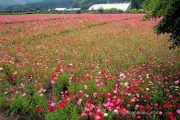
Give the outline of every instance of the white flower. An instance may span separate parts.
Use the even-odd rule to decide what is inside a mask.
[[[118,114],[118,110],[116,108],[113,112],[114,114]]]
[[[146,88],[147,91],[149,91],[149,88]]]
[[[105,118],[107,116],[109,115],[106,113],[104,113]]]
[[[85,97],[89,97],[89,95],[85,94],[84,95]]]
[[[89,87],[86,85],[84,85],[84,89],[87,89]]]
[[[129,84],[130,83],[126,82],[125,81],[124,86],[128,86]]]
[[[121,73],[119,76],[120,80],[123,80],[127,77],[125,75]]]
[[[146,78],[149,79],[149,74],[146,74]]]

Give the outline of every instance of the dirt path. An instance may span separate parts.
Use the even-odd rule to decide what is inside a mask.
[[[6,116],[0,111],[0,120],[8,120]]]

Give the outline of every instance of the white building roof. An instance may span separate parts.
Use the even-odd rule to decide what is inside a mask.
[[[59,11],[63,11],[67,9],[65,8],[55,8],[54,10]]]
[[[78,11],[82,9],[80,8],[70,8],[65,10],[69,11]]]
[[[82,9],[80,8],[68,8],[70,9],[64,8],[56,8],[53,10],[60,11],[77,11]]]
[[[105,9],[109,9],[116,8],[116,9],[125,11],[129,9],[131,5],[131,3],[116,3],[114,4],[96,4],[90,7],[88,10],[94,10]]]

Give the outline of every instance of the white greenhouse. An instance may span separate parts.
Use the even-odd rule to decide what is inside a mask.
[[[101,9],[106,10],[114,8],[119,10],[126,11],[130,9],[131,7],[131,3],[117,3],[111,4],[107,3],[109,4],[96,4],[91,6],[88,10],[97,10]]]
[[[65,8],[56,8],[53,10],[58,11],[65,11],[67,9]]]

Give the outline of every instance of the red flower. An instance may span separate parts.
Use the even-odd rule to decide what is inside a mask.
[[[56,75],[53,74],[51,77],[52,80],[56,80],[57,79]]]
[[[118,111],[119,113],[124,114],[126,113],[126,109],[124,108],[120,108]]]
[[[141,105],[140,108],[140,112],[144,112],[145,111],[145,107]]]
[[[165,104],[164,103],[163,108],[172,108],[172,105],[170,104]]]
[[[120,115],[116,115],[115,118],[117,120],[120,118]]]
[[[102,84],[107,85],[108,85],[108,82],[107,81]]]
[[[11,98],[9,98],[5,100],[7,101],[5,102],[11,102],[15,99]]]
[[[153,109],[152,106],[148,105],[145,107],[149,110],[152,110]]]
[[[66,102],[63,101],[62,103],[61,101],[59,106],[62,108],[64,108],[66,106]]]
[[[49,112],[53,112],[54,110],[54,106],[50,106],[49,108]]]
[[[89,98],[87,97],[83,99],[85,100],[83,101],[88,102]]]
[[[154,106],[157,107],[158,107],[158,103],[155,103]]]
[[[170,119],[171,120],[176,120],[176,119],[172,112],[170,112],[169,111],[168,116]]]
[[[136,114],[131,114],[132,117],[136,117]]]
[[[44,108],[39,108],[38,110],[39,112],[43,112],[44,110]]]
[[[63,101],[67,101],[69,98],[69,96],[65,96],[63,99]]]
[[[60,102],[60,103],[58,107],[56,107],[56,110],[59,110],[66,107],[66,103],[67,102],[64,101]]]
[[[106,72],[106,70],[102,70],[104,71],[101,71],[101,75],[104,75]]]

